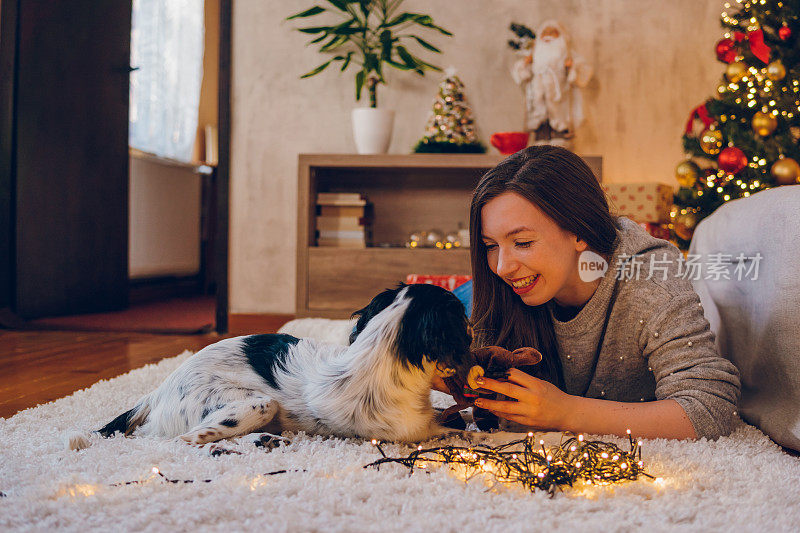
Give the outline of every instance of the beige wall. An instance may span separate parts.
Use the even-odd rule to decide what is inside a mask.
[[[436,22],[455,33],[454,38],[431,36],[444,53],[427,55],[435,65],[457,67],[485,143],[492,132],[521,128],[524,107],[521,92],[508,75],[512,57],[506,46],[510,21],[536,26],[546,18],[557,18],[568,28],[576,51],[595,64],[596,76],[584,93],[587,122],[578,132],[575,151],[603,156],[605,181],[659,181],[674,184],[673,169],[682,156],[680,138],[689,110],[712,94],[723,68],[714,58],[714,44],[722,34],[718,21],[723,0],[677,0],[670,2],[651,0],[406,0],[406,10],[430,13]],[[314,2],[241,0],[233,3],[233,40],[230,292],[232,313],[290,313],[294,311],[297,154],[306,152],[355,152],[350,130],[350,111],[354,104],[353,72],[343,75],[333,69],[306,80],[297,77],[323,61],[314,48],[305,46],[306,36],[291,29],[299,24],[282,21],[288,15],[309,6]],[[388,87],[380,87],[379,105],[397,110],[392,153],[408,153],[421,134],[441,77],[435,73],[424,78],[401,72],[391,72]]]
[[[201,177],[192,169],[186,166],[178,166],[131,156],[129,170],[129,275],[131,279],[173,275],[194,275],[200,271],[200,247]]]

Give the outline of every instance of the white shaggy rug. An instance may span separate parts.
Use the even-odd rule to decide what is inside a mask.
[[[369,442],[296,436],[290,445],[268,452],[242,440],[228,445],[243,454],[213,457],[182,442],[142,438],[94,439],[90,448],[77,452],[65,450],[61,437],[70,430],[96,428],[129,407],[140,396],[153,388],[191,354],[187,352],[46,404],[0,421],[0,531],[91,530],[160,531],[428,531],[633,531],[800,531],[800,459],[786,455],[759,430],[743,424],[732,436],[713,442],[644,441],[643,457],[647,471],[663,481],[642,480],[612,487],[585,487],[565,490],[551,499],[544,493],[531,493],[509,486],[494,487],[477,478],[466,484],[443,467],[428,474],[420,471],[409,477],[406,468],[387,464],[379,470],[362,468],[380,456]],[[351,323],[344,321],[316,323],[314,328],[295,320],[284,331],[308,334],[325,327],[334,338],[345,339]],[[155,465],[169,478],[199,480],[190,484],[170,484],[151,472]],[[410,448],[386,444],[387,453],[405,455]],[[547,434],[546,440],[557,442],[560,434]],[[137,484],[111,486],[133,480],[143,481]],[[280,470],[289,472],[268,476],[262,474]]]

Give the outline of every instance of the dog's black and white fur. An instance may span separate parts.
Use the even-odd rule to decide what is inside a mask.
[[[435,285],[401,285],[397,288],[384,291],[354,315],[359,317],[347,348],[283,334],[250,335],[223,340],[203,349],[188,359],[155,390],[140,399],[133,408],[117,417],[98,432],[107,437],[119,431],[127,435],[138,429],[139,434],[169,438],[177,437],[194,444],[202,444],[260,431],[275,433],[303,431],[312,434],[413,442],[443,434],[446,430],[436,424],[430,400],[431,381],[436,368],[453,370],[465,376],[474,362],[469,350],[471,335],[462,304],[452,293]]]

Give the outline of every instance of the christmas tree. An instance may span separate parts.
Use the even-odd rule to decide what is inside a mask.
[[[415,146],[414,151],[418,153],[482,153],[486,151],[485,146],[478,140],[472,112],[466,101],[463,90],[464,86],[453,69],[448,69],[444,80],[440,83],[436,100],[433,105],[433,110],[427,123],[425,136]]]
[[[717,58],[727,66],[716,95],[692,111],[683,140],[688,159],[677,166],[676,174],[681,187],[675,196],[671,227],[679,245],[687,248],[696,224],[725,202],[776,186],[797,183],[800,178],[800,61],[800,0],[739,0],[732,6],[727,2],[721,20],[726,32],[716,46]]]

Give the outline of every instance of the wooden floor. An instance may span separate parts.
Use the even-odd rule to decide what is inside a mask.
[[[187,349],[195,351],[221,339],[216,335],[180,336],[133,333],[102,333],[0,330],[0,417],[7,418],[21,410],[54,400],[91,385],[100,380],[115,377],[131,370],[178,354]]]

